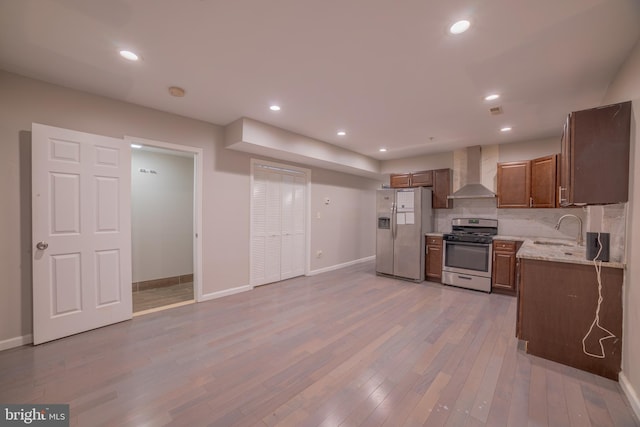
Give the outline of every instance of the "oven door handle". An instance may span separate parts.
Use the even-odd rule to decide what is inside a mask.
[[[484,246],[488,247],[491,246],[491,243],[479,243],[469,242],[451,241],[445,241],[445,244],[466,245],[464,246]]]

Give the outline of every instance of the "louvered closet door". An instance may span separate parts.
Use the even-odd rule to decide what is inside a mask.
[[[297,276],[304,275],[305,271],[305,260],[306,224],[305,217],[306,195],[306,179],[303,177],[294,177],[292,212],[292,231],[293,257],[292,276]]]
[[[252,187],[252,196],[251,204],[252,208],[251,215],[251,255],[250,282],[252,286],[266,283],[265,279],[266,232],[266,219],[267,189],[268,173],[261,169],[257,168],[254,172]]]
[[[256,167],[253,176],[251,222],[252,226],[251,249],[251,284],[255,286],[273,282],[301,275],[305,273],[306,211],[306,178],[296,174]]]
[[[265,283],[269,283],[281,280],[281,261],[282,239],[282,229],[281,225],[282,217],[282,178],[281,174],[269,172],[267,175],[265,219],[266,227],[265,264]]]
[[[294,177],[289,175],[282,175],[282,200],[281,204],[282,208],[281,225],[282,232],[281,261],[281,280],[294,277],[295,254],[294,237],[294,226],[293,222],[294,214],[294,198],[295,186]]]
[[[305,204],[305,195],[306,183],[304,177],[300,177],[289,175],[282,175],[282,240],[281,263],[281,280],[301,275],[304,273],[305,214],[304,208]]]

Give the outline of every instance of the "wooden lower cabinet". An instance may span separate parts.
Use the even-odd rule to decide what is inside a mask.
[[[438,236],[426,236],[425,241],[425,251],[426,255],[425,270],[425,276],[427,281],[438,282],[442,281],[443,246],[443,238]]]
[[[601,351],[599,340],[607,334],[595,326],[584,342],[586,351],[604,358],[590,356],[583,352],[583,340],[594,320],[598,303],[598,283],[594,265],[588,265],[527,259],[520,259],[520,274],[521,278],[518,300],[517,333],[519,338],[525,341],[527,353],[564,364],[608,378],[616,380],[621,369],[622,327],[622,295],[623,269],[603,267],[601,273],[603,299],[599,313],[600,325],[613,333],[616,337],[603,340],[604,355]]]
[[[522,243],[519,241],[493,240],[493,247],[492,282],[492,292],[502,293],[515,296],[517,292],[517,267],[516,254]]]

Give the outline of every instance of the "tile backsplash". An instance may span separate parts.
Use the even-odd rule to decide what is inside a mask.
[[[445,233],[451,232],[451,222],[452,218],[469,217],[490,218],[499,220],[499,234],[510,236],[559,238],[566,239],[575,239],[579,229],[578,221],[572,218],[565,219],[558,231],[554,228],[559,218],[566,214],[572,214],[581,218],[583,222],[583,239],[587,231],[600,231],[610,233],[610,260],[615,261],[624,261],[626,210],[626,204],[621,204],[602,206],[546,209],[542,208],[532,209],[497,209],[496,199],[454,199],[453,204],[453,209],[435,209],[435,231]]]

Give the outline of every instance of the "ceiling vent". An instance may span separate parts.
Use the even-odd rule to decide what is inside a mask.
[[[501,106],[497,106],[489,109],[490,113],[493,115],[498,115],[503,113],[503,110]]]

